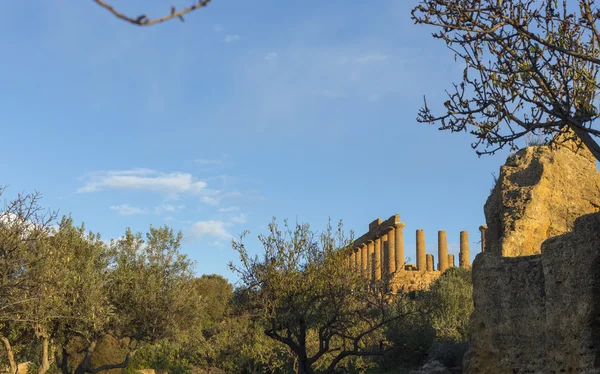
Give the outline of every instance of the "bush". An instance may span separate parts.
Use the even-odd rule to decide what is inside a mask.
[[[429,322],[431,326],[435,331],[435,340],[439,342],[452,342],[457,343],[466,342],[468,338],[469,324],[469,320],[470,316],[473,311],[471,272],[472,271],[460,268],[450,268],[437,280],[432,285],[429,293],[425,300]]]

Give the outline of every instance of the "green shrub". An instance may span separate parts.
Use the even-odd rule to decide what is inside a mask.
[[[470,316],[473,311],[471,271],[460,268],[450,268],[437,280],[431,286],[430,291],[425,300],[429,322],[431,326],[435,331],[435,340],[439,342],[448,342],[461,343],[467,341],[469,328],[469,320]]]

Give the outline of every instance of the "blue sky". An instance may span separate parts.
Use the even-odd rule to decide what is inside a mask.
[[[184,252],[197,262],[197,273],[220,273],[234,280],[226,264],[237,257],[229,245],[230,237],[250,229],[249,251],[260,252],[255,236],[263,232],[273,216],[310,223],[315,229],[323,228],[328,218],[344,220],[345,227],[362,236],[371,221],[399,213],[405,226],[406,254],[414,260],[415,229],[425,229],[428,252],[437,254],[437,230],[447,229],[451,252],[457,253],[460,230],[469,230],[473,257],[478,252],[479,226],[484,222],[483,205],[506,153],[479,158],[471,148],[469,135],[444,132],[415,121],[424,94],[432,105],[439,108],[446,89],[461,78],[461,67],[442,43],[431,38],[432,29],[411,24],[410,11],[417,1],[377,0],[369,2],[332,0],[327,2],[214,0],[211,6],[188,15],[185,24],[177,21],[142,29],[116,19],[91,1],[4,1],[0,15],[0,88],[1,145],[0,184],[9,186],[6,198],[20,191],[42,191],[45,205],[70,214],[107,239],[119,237],[128,226],[139,232],[165,223],[184,232]],[[134,0],[122,2],[121,10],[134,14],[163,15],[172,3]],[[190,2],[174,1],[181,7]]]

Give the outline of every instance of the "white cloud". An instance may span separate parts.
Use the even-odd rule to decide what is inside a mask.
[[[114,211],[118,212],[119,215],[127,216],[128,215],[133,215],[144,214],[148,212],[144,209],[138,207],[132,206],[129,204],[122,204],[120,205],[111,206],[110,209]]]
[[[218,241],[214,241],[212,244],[213,246],[222,247],[225,245],[222,242]]]
[[[169,213],[175,213],[181,211],[185,209],[185,205],[184,205],[163,204],[162,204],[156,207],[155,207],[154,211],[156,214]]]
[[[224,42],[229,43],[236,41],[240,39],[240,36],[236,34],[232,34],[230,35],[226,35],[224,39]]]
[[[240,214],[233,216],[230,218],[230,222],[234,224],[242,224],[247,222],[247,218],[245,214],[241,213]]]
[[[220,208],[219,211],[225,213],[236,211],[238,211],[240,208],[237,206],[229,206],[231,207]]]
[[[220,200],[218,197],[210,196],[204,196],[199,200],[203,203],[207,205],[213,206],[217,206],[220,204]]]
[[[228,233],[226,229],[227,223],[219,220],[208,220],[206,221],[197,221],[191,226],[190,231],[194,236],[199,237],[213,237],[217,238],[228,239],[232,238],[232,235]]]
[[[217,33],[219,33],[223,31],[225,29],[222,26],[217,24],[213,26],[213,31]]]
[[[198,193],[206,187],[206,183],[202,181],[197,181],[191,174],[178,172],[172,173],[164,173],[148,169],[133,169],[135,170],[112,171],[99,172],[90,174],[86,178],[85,185],[77,189],[76,193],[88,193],[101,191],[107,189],[149,191],[163,193],[173,196],[182,193]]]
[[[376,62],[384,61],[388,59],[388,56],[380,54],[368,54],[355,59],[355,62],[360,64],[364,64]]]

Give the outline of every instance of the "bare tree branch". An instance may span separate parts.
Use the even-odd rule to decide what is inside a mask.
[[[179,18],[183,23],[184,19],[184,15],[200,8],[206,7],[212,0],[200,0],[195,4],[178,11],[177,12],[175,6],[171,6],[170,14],[159,18],[149,19],[147,15],[143,14],[135,18],[125,15],[103,0],[92,0],[97,4],[104,8],[118,18],[138,26],[148,26],[168,21],[175,18]]]

